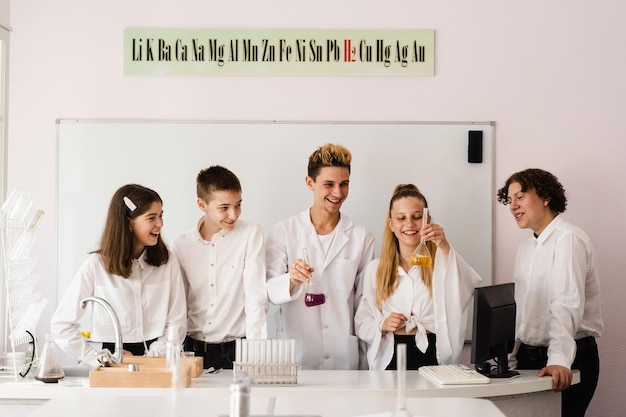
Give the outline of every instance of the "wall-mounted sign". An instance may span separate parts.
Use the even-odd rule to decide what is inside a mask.
[[[288,29],[152,29],[130,28],[124,31],[124,75],[225,76],[310,76],[356,75],[377,76],[434,76],[434,30],[310,30]]]

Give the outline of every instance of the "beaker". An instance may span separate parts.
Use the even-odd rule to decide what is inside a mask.
[[[42,352],[40,360],[39,367],[35,376],[35,379],[48,383],[57,383],[60,379],[64,378],[64,372],[59,357],[58,348],[54,340],[54,336],[51,334],[46,334],[46,340]]]

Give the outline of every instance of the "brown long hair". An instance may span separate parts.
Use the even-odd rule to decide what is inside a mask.
[[[415,198],[423,202],[425,207],[429,207],[425,197],[414,184],[398,184],[394,190],[390,202],[384,229],[380,260],[378,268],[376,272],[376,305],[380,308],[382,301],[390,297],[399,285],[398,273],[398,269],[401,259],[398,239],[389,227],[389,220],[391,217],[391,211],[395,201],[407,197]],[[430,252],[433,259],[432,265],[427,267],[421,267],[421,275],[423,283],[428,289],[432,298],[432,275],[434,264],[434,260],[437,247],[433,242],[429,241],[426,244]]]
[[[162,199],[155,191],[137,184],[129,184],[121,187],[114,194],[110,203],[103,233],[101,238],[100,249],[93,252],[99,254],[108,273],[128,278],[132,274],[133,235],[128,221],[146,213],[154,202],[162,203]],[[146,247],[146,260],[150,265],[159,266],[169,262],[169,251],[160,236],[156,245]]]

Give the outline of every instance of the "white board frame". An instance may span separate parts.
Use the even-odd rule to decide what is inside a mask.
[[[378,257],[388,203],[393,189],[399,183],[415,183],[428,199],[434,222],[443,225],[450,242],[483,278],[483,286],[492,283],[493,216],[494,196],[493,162],[494,122],[335,122],[91,120],[59,119],[57,123],[58,167],[57,292],[60,300],[73,276],[88,252],[97,248],[110,198],[116,189],[127,183],[138,183],[156,190],[164,200],[164,222],[163,237],[168,244],[178,234],[194,226],[202,213],[195,205],[195,177],[200,169],[216,164],[229,168],[241,179],[243,190],[242,218],[262,225],[266,235],[270,227],[279,220],[310,207],[313,198],[304,183],[309,154],[325,142],[340,143],[349,148],[353,155],[350,194],[342,209],[347,215],[369,227],[376,236],[376,253]],[[468,130],[483,130],[483,163],[468,163]]]

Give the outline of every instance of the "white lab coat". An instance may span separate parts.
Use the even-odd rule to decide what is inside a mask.
[[[320,242],[307,210],[284,220],[275,225],[270,232],[266,244],[266,258],[269,301],[277,306],[276,319],[277,338],[296,339],[296,359],[301,369],[366,369],[365,346],[360,344],[354,330],[354,317],[362,292],[362,278],[365,268],[374,257],[374,236],[367,228],[354,222],[343,213],[334,231],[335,235],[328,251],[328,255],[324,256]],[[288,267],[295,259],[302,258],[303,247],[308,248],[311,265],[316,269],[313,276],[317,287],[326,295],[326,302],[320,306],[306,307],[304,301],[307,285],[302,285],[290,295]]]
[[[367,357],[369,369],[376,370],[384,370],[391,361],[394,349],[394,336],[392,332],[388,332],[383,336],[380,330],[381,322],[393,312],[399,312],[408,317],[413,326],[417,326],[416,343],[420,337],[426,340],[426,332],[436,333],[436,347],[438,364],[458,363],[465,337],[468,305],[472,298],[474,288],[483,280],[451,247],[447,262],[442,251],[436,251],[433,275],[433,298],[429,297],[428,290],[421,280],[420,268],[414,267],[407,273],[399,267],[398,270],[400,282],[398,287],[389,299],[383,301],[380,309],[376,307],[376,272],[380,259],[372,260],[366,271],[363,287],[363,296],[355,318],[356,334],[367,343]]]

